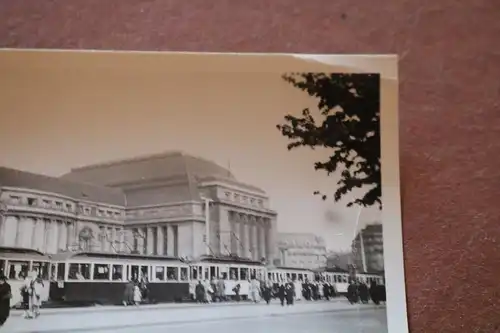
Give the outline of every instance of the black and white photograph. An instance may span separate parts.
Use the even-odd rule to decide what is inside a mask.
[[[399,183],[397,57],[389,55],[309,55],[13,50],[0,50],[0,332],[19,333],[37,332],[154,333],[175,330],[186,332],[363,333],[407,333]]]

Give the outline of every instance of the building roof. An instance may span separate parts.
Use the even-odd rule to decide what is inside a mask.
[[[125,191],[128,206],[154,205],[167,202],[196,201],[201,200],[198,186],[199,182],[221,181],[230,184],[240,184],[244,188],[266,193],[260,189],[238,182],[232,173],[227,169],[222,167],[211,161],[198,157],[193,156],[177,151],[173,151],[164,153],[108,162],[75,168],[60,178],[64,179],[97,184],[102,186],[119,187]],[[166,187],[144,186],[157,182],[166,182]]]
[[[214,177],[231,180],[236,180],[231,172],[215,163],[201,158],[188,155],[182,152],[175,151],[159,154],[151,155],[113,161],[74,168],[68,173],[60,178],[97,184],[107,186],[118,186],[133,183],[166,179],[190,176],[197,180],[210,177]]]
[[[76,200],[82,200],[121,206],[125,206],[125,194],[119,189],[109,188],[92,184],[77,182],[28,172],[4,167],[0,167],[0,186],[12,187],[36,190],[44,192],[48,192],[65,196],[70,197]]]
[[[312,233],[283,233],[281,232],[277,234],[277,243],[278,247],[311,247],[325,247],[325,241],[323,238]]]

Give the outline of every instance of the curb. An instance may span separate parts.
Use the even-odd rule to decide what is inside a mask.
[[[161,327],[167,326],[172,326],[186,324],[197,324],[197,322],[190,320],[179,320],[175,321],[172,321],[149,323],[125,324],[119,325],[109,325],[96,327],[82,328],[72,328],[70,329],[72,333],[81,333],[104,330],[113,330],[117,331],[123,329],[129,329],[135,327],[139,329]],[[345,308],[345,309],[336,309],[314,311],[310,311],[290,313],[272,313],[259,316],[257,318],[272,318],[315,314],[330,313],[335,313],[352,312],[352,309]],[[238,316],[228,316],[211,319],[204,319],[203,323],[211,323],[223,321],[251,320],[256,318],[240,315]],[[45,329],[33,331],[17,331],[13,333],[67,333],[69,329],[59,329]],[[366,307],[357,309],[358,312],[362,312],[370,310],[378,310],[385,309],[385,306],[380,306],[370,305]]]

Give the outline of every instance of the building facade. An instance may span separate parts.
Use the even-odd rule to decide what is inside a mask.
[[[240,182],[227,170],[210,161],[177,152],[160,154],[76,168],[59,178],[44,176],[6,168],[0,168],[0,199],[4,206],[0,228],[0,246],[6,246],[36,249],[48,254],[64,251],[129,252],[152,255],[167,255],[194,258],[204,254],[241,256],[257,260],[262,259],[272,260],[275,253],[276,212],[269,208],[269,198],[263,190]]]
[[[314,269],[326,266],[326,245],[324,239],[313,234],[305,233],[277,233],[277,252],[278,254],[274,265],[295,268],[299,268]]]
[[[353,257],[352,253],[348,252],[340,252],[338,253],[328,253],[327,257],[326,266],[326,267],[331,269],[335,268],[339,268],[343,270],[348,270],[349,268],[353,263]]]
[[[357,271],[366,272],[380,272],[384,271],[384,257],[382,224],[372,224],[367,226],[358,233],[352,243],[352,249],[355,268],[356,266]]]

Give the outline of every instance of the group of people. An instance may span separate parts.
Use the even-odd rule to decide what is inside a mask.
[[[24,281],[19,291],[21,295],[22,300],[21,304],[24,311],[23,317],[26,319],[32,319],[37,318],[40,314],[40,308],[42,304],[42,294],[44,283],[36,270],[29,272],[22,272],[20,276]],[[4,324],[10,315],[10,304],[12,297],[12,290],[10,285],[7,280],[6,276],[0,273],[0,328]]]
[[[137,279],[129,280],[125,287],[123,299],[123,306],[134,305],[139,306],[144,300],[148,300],[149,296],[148,280],[144,277]]]
[[[377,305],[382,302],[386,302],[386,291],[384,285],[379,285],[374,281],[371,282],[369,288],[365,283],[358,281],[350,281],[347,292],[347,297],[350,303],[353,304],[360,302],[364,304],[368,303],[370,299]]]

